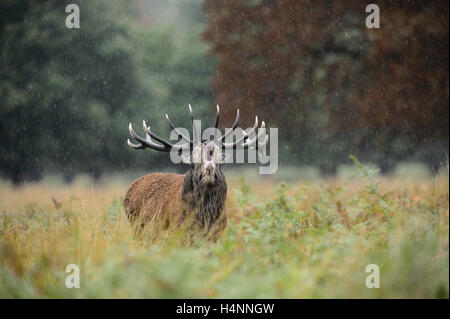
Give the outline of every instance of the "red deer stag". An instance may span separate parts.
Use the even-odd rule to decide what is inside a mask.
[[[166,118],[170,127],[178,136],[180,143],[172,144],[152,132],[144,120],[143,127],[146,134],[146,139],[141,137],[135,133],[130,122],[129,127],[130,134],[139,144],[135,144],[127,140],[128,144],[131,148],[140,150],[148,148],[165,152],[175,151],[180,154],[186,149],[189,159],[185,161],[190,164],[190,168],[186,175],[166,173],[154,173],[143,176],[136,180],[127,191],[124,202],[125,211],[131,223],[141,229],[148,224],[159,225],[160,229],[186,229],[192,234],[197,234],[201,237],[215,242],[223,232],[227,224],[227,217],[224,209],[227,189],[226,181],[221,168],[224,158],[223,149],[242,149],[263,147],[267,143],[268,137],[265,133],[264,121],[257,135],[258,117],[255,118],[255,125],[241,137],[230,143],[224,142],[226,137],[230,135],[238,126],[239,118],[239,110],[237,110],[236,118],[231,128],[224,135],[204,141],[197,137],[195,124],[191,106],[189,104],[190,117],[193,127],[193,136],[192,140],[177,129],[166,114]],[[219,125],[219,105],[217,111],[215,122],[215,130]],[[152,226],[152,232],[156,230]]]

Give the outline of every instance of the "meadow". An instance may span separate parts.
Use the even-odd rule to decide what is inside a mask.
[[[228,228],[216,244],[202,243],[196,247],[186,247],[170,236],[163,240],[151,241],[135,238],[122,208],[122,200],[129,182],[111,178],[95,183],[81,178],[70,184],[47,181],[25,184],[17,187],[5,182],[0,183],[0,298],[449,298],[449,192],[448,167],[439,174],[428,178],[383,177],[356,162],[357,173],[346,178],[279,181],[268,179],[258,180],[233,174],[227,176],[229,186],[227,198]],[[65,285],[67,264],[77,264],[80,268],[80,289],[68,289]],[[380,270],[380,288],[367,288],[365,284],[368,264],[377,264]]]

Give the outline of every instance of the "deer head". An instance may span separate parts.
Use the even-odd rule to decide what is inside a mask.
[[[201,140],[200,135],[196,127],[191,106],[189,105],[190,118],[193,126],[193,140],[178,130],[169,118],[167,114],[165,116],[171,129],[177,134],[179,139],[178,143],[173,144],[154,134],[144,120],[143,127],[147,137],[143,138],[136,134],[130,122],[129,129],[131,136],[140,144],[134,144],[128,138],[127,142],[130,147],[134,149],[144,149],[148,148],[160,151],[167,152],[174,151],[180,154],[189,154],[183,157],[183,162],[191,164],[191,169],[200,177],[200,181],[205,184],[213,184],[214,182],[221,173],[221,166],[224,162],[225,156],[224,150],[229,149],[237,149],[260,148],[267,144],[268,136],[265,132],[265,123],[263,121],[258,134],[255,133],[258,126],[258,118],[256,115],[254,126],[246,131],[242,131],[244,135],[232,142],[224,142],[236,129],[239,123],[239,108],[237,111],[235,120],[231,128],[227,130],[224,135],[218,137],[213,136],[208,140]],[[217,131],[219,126],[220,112],[218,104],[214,127]]]

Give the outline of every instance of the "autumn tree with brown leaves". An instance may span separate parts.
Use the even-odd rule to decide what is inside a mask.
[[[333,168],[351,153],[378,164],[387,170],[398,160],[411,158],[426,161],[437,167],[448,151],[448,102],[449,98],[448,65],[448,1],[377,1],[381,15],[381,28],[369,29],[365,26],[366,4],[359,1],[324,1],[304,0],[258,1],[242,0],[228,1],[206,0],[207,26],[204,37],[211,45],[211,54],[218,56],[218,66],[212,85],[217,103],[221,105],[225,116],[230,122],[236,107],[242,108],[243,123],[250,124],[251,120],[245,116],[257,113],[268,119],[269,126],[279,127],[281,153],[294,162],[319,164],[325,171]]]

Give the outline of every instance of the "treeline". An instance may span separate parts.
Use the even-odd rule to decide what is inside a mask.
[[[323,171],[334,172],[338,162],[346,161],[348,154],[357,155],[361,160],[375,163],[388,173],[396,162],[403,160],[422,161],[436,169],[447,159],[449,143],[449,51],[448,32],[449,8],[448,1],[421,1],[409,0],[376,2],[380,10],[380,28],[366,28],[366,3],[357,0],[341,1],[291,0],[282,1],[252,1],[248,0],[226,1],[206,0],[205,7],[208,18],[204,38],[213,44],[211,51],[219,60],[212,84],[219,104],[246,106],[244,117],[257,111],[270,120],[270,126],[278,126],[284,161],[320,166]],[[223,116],[229,119],[234,116],[231,110]]]
[[[208,86],[213,70],[212,58],[205,57],[206,46],[201,40],[198,16],[202,12],[201,3],[194,1],[183,3],[188,7],[184,12],[184,22],[192,20],[189,30],[179,37],[172,22],[157,24],[146,18],[145,12],[153,12],[144,1],[118,1],[114,0],[74,1],[45,0],[40,2],[8,0],[0,2],[0,41],[1,45],[0,84],[0,136],[2,147],[0,158],[0,173],[16,182],[26,179],[37,179],[46,173],[62,173],[68,181],[77,173],[87,173],[97,177],[104,173],[125,169],[145,169],[164,166],[169,162],[166,154],[131,151],[126,143],[129,121],[140,129],[143,118],[147,120],[155,131],[166,137],[169,131],[163,114],[168,113],[178,125],[188,125],[187,105],[191,102],[197,116],[208,117],[212,99]],[[67,15],[65,8],[68,3],[77,3],[80,9],[80,29],[67,29],[65,22]]]
[[[355,154],[362,160],[376,163],[387,172],[398,160],[419,160],[436,167],[447,158],[448,146],[448,2],[380,1],[381,29],[365,28],[365,6],[358,1],[320,2],[310,0],[278,1],[182,1],[146,0],[46,1],[4,0],[0,2],[0,138],[2,145],[0,156],[0,174],[16,182],[39,178],[46,173],[62,173],[68,181],[77,173],[87,173],[95,177],[120,170],[158,169],[172,165],[166,154],[148,151],[138,152],[130,150],[126,144],[129,121],[139,130],[143,118],[162,136],[168,136],[169,130],[163,114],[168,113],[177,125],[189,127],[187,104],[192,104],[197,118],[212,121],[215,102],[222,106],[222,128],[231,122],[236,108],[241,108],[242,126],[249,126],[253,115],[258,114],[271,127],[279,127],[280,164],[302,164],[319,166],[323,172],[333,172],[338,164],[348,161],[348,154]],[[81,20],[79,29],[67,29],[65,6],[70,3],[79,4]]]

